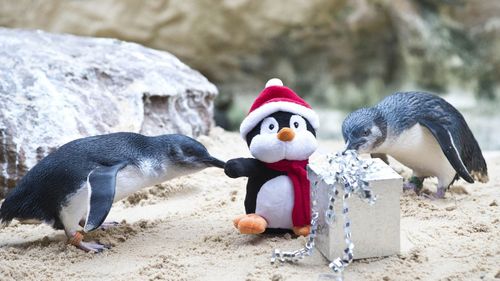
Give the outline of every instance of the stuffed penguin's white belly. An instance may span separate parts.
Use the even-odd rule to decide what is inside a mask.
[[[415,176],[422,177],[436,176],[443,185],[449,184],[455,176],[456,172],[449,162],[436,139],[428,129],[417,123],[411,128],[400,134],[397,138],[393,139],[387,147],[387,153],[406,166],[413,170]]]
[[[292,218],[292,212],[294,204],[294,194],[292,182],[288,176],[282,175],[267,181],[261,188],[257,195],[256,206],[256,214],[257,214],[265,218],[268,223],[268,228],[277,228],[290,229],[293,227]]]

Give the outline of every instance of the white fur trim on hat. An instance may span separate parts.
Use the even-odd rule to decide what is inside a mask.
[[[312,126],[316,131],[319,127],[319,118],[316,112],[309,108],[292,102],[282,101],[277,101],[264,104],[251,112],[248,115],[242,122],[240,126],[240,133],[243,138],[245,138],[248,132],[252,130],[256,125],[266,117],[276,112],[281,111],[293,113],[303,116]]]
[[[265,88],[272,86],[283,86],[283,83],[280,79],[276,78],[271,78],[273,79],[268,80],[265,86]]]

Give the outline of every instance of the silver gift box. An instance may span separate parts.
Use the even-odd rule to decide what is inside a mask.
[[[354,244],[354,259],[388,256],[400,253],[400,198],[402,191],[403,178],[380,159],[373,159],[373,172],[367,173],[364,180],[369,182],[370,187],[377,198],[375,204],[371,205],[354,195],[348,198],[349,210],[348,215],[351,220],[351,226],[352,240]],[[316,247],[323,255],[331,261],[338,257],[342,257],[345,246],[342,207],[343,190],[341,186],[336,186],[339,192],[335,205],[335,220],[330,224],[325,223],[325,214],[329,201],[329,191],[332,183],[326,183],[318,173],[320,163],[311,163],[308,167],[308,177],[312,185],[317,181],[317,208],[319,216],[318,234],[316,238]]]

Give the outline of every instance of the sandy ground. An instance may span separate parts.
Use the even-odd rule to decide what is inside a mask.
[[[162,185],[145,189],[114,205],[108,219],[122,222],[120,226],[105,231],[99,230],[86,236],[86,240],[94,240],[112,245],[111,249],[99,254],[85,253],[65,243],[63,231],[56,231],[45,225],[31,225],[15,222],[0,231],[0,280],[235,280],[317,280],[320,274],[328,273],[327,262],[317,250],[313,256],[296,263],[270,265],[269,258],[274,248],[294,250],[301,248],[306,239],[289,236],[242,236],[232,227],[231,218],[244,212],[245,179],[228,179],[219,169],[211,168],[196,174],[173,180]],[[345,280],[493,280],[500,277],[500,170],[500,152],[485,152],[489,167],[490,183],[468,185],[459,181],[444,200],[431,201],[408,192],[401,197],[402,254],[395,256],[354,261],[345,272]],[[216,128],[210,137],[200,139],[215,156],[225,159],[249,155],[245,144],[236,133],[228,133]],[[331,152],[341,148],[341,143],[322,141],[318,154]],[[395,164],[396,170],[408,176],[408,171]]]

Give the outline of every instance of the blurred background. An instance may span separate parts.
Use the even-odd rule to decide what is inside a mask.
[[[41,29],[52,32],[101,37],[110,37],[139,43],[149,47],[170,52],[204,75],[218,87],[220,93],[216,100],[216,123],[229,130],[237,130],[251,103],[269,78],[278,77],[313,105],[322,118],[321,138],[340,138],[340,125],[345,115],[351,110],[376,103],[383,97],[395,91],[426,90],[443,96],[462,111],[483,148],[487,150],[500,149],[500,114],[498,110],[500,103],[500,0],[310,0],[277,1],[225,0],[151,0],[147,1],[125,0],[15,0],[0,0],[0,26],[15,28]]]

